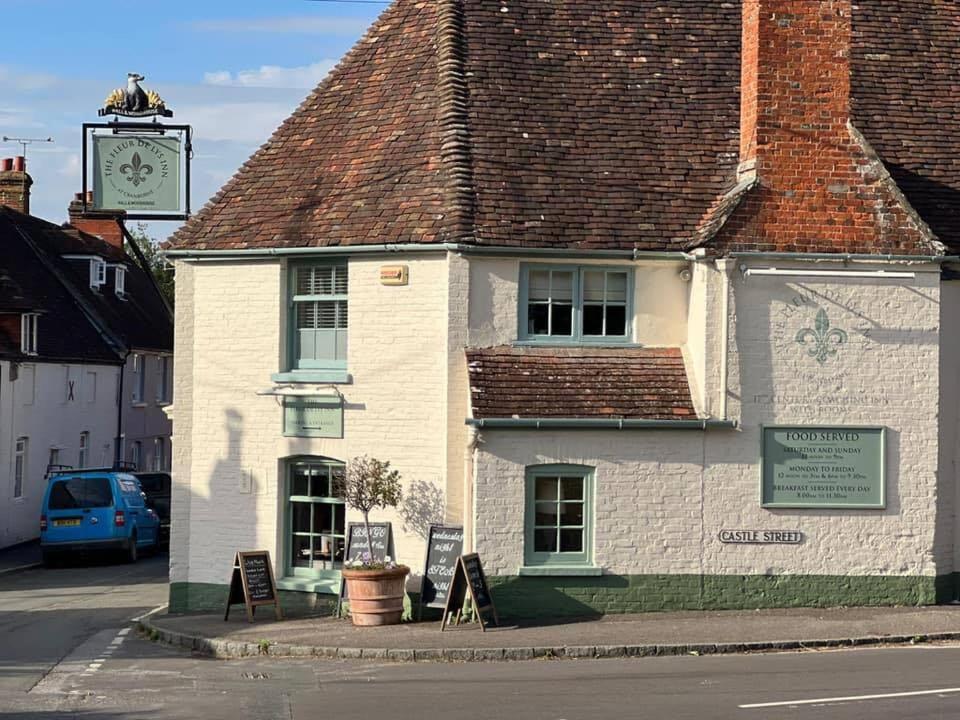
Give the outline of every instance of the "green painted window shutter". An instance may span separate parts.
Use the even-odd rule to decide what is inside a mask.
[[[300,370],[321,369],[338,369],[346,367],[348,343],[348,268],[345,261],[294,265],[291,270],[290,287],[291,368]]]

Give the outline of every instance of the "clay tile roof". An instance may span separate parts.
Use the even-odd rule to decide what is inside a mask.
[[[561,0],[396,0],[323,82],[204,209],[171,238],[172,248],[197,250],[407,243],[469,242],[503,246],[675,250],[707,244],[744,197],[738,189],[741,3],[712,0],[620,0],[610,3]],[[853,123],[879,155],[911,204],[944,243],[960,248],[960,112],[955,80],[960,73],[960,9],[953,0],[858,0],[853,11]]]
[[[486,349],[471,349],[466,351],[469,370],[474,419],[507,418],[595,418],[677,420],[696,419],[682,354],[679,349],[593,348],[532,348],[504,346]]]

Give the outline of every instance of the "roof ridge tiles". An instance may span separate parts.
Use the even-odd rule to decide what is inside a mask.
[[[440,155],[449,166],[451,186],[447,188],[448,204],[453,210],[458,241],[464,241],[474,234],[474,197],[471,144],[468,122],[469,93],[464,65],[465,53],[464,22],[462,0],[439,0],[437,40],[440,100],[440,124],[443,135]]]

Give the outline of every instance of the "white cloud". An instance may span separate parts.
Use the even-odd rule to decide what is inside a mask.
[[[81,156],[77,153],[71,153],[66,157],[65,161],[57,172],[62,176],[72,179],[80,178],[82,170],[81,163]]]
[[[323,35],[343,35],[352,37],[363,33],[369,24],[367,20],[352,18],[328,18],[312,16],[298,16],[208,20],[194,21],[188,24],[191,29],[202,32],[273,33]]]
[[[7,65],[0,65],[0,88],[18,91],[28,91],[49,89],[59,82],[57,77],[49,74],[23,71]]]
[[[195,131],[195,144],[201,149],[205,141],[242,143],[253,149],[267,140],[286,117],[290,115],[297,106],[297,101],[287,104],[268,102],[252,102],[246,103],[235,102],[210,105],[186,105],[179,108],[178,116],[192,125]]]
[[[265,65],[256,70],[244,70],[233,73],[226,71],[208,72],[204,74],[204,83],[208,85],[239,87],[278,88],[313,88],[325,77],[335,64],[334,60],[323,60],[306,66],[288,67]]]

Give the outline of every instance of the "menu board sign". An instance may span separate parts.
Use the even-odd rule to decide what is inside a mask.
[[[769,508],[818,508],[883,509],[885,504],[885,428],[873,427],[768,426],[762,428],[762,506]]]
[[[462,553],[464,534],[463,528],[438,525],[431,525],[427,542],[427,553],[420,598],[421,607],[444,608],[452,579],[455,573],[458,559]]]
[[[228,620],[231,605],[243,603],[246,608],[248,621],[253,623],[256,607],[263,605],[274,605],[277,619],[282,619],[282,615],[273,570],[268,551],[236,552],[231,578],[229,595],[225,611],[224,620]]]

